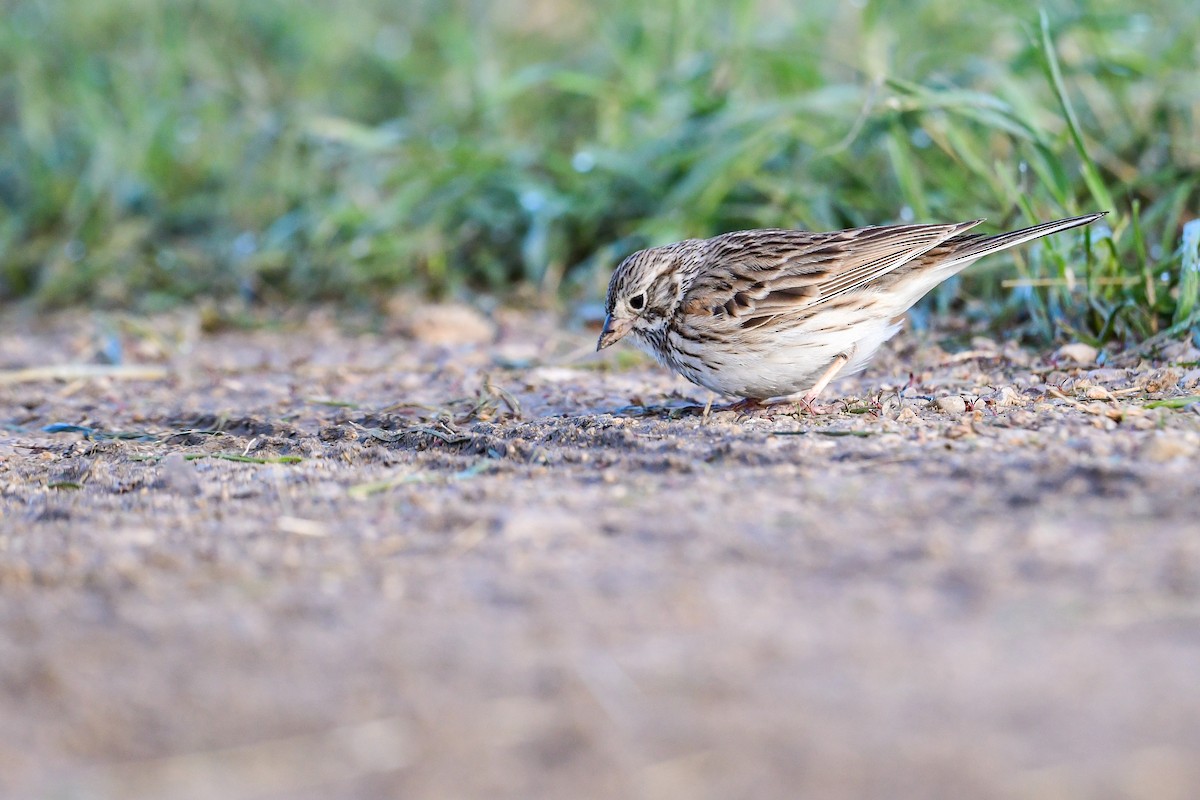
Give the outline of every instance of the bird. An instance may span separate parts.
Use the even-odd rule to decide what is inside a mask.
[[[608,286],[603,327],[596,346],[600,351],[627,337],[664,366],[712,392],[739,399],[742,408],[753,408],[775,398],[796,398],[809,409],[832,380],[865,369],[880,347],[901,329],[905,313],[930,290],[984,256],[1095,221],[1107,211],[1056,220],[997,235],[968,233],[984,219],[958,223],[872,226],[827,232],[775,229],[744,230],[641,250],[626,257],[613,272]]]

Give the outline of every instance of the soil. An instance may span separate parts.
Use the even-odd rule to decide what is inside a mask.
[[[704,407],[711,397],[620,346],[595,355],[594,333],[542,316],[446,307],[407,314],[395,330],[362,331],[318,313],[290,326],[204,333],[191,317],[7,319],[0,334],[0,796],[74,798],[567,797],[571,798],[1016,797],[1192,798],[1200,791],[1200,487],[1199,352],[1184,342],[1099,365],[1086,345],[1040,354],[978,338],[950,353],[936,334],[904,335],[862,375],[833,384],[829,413],[814,415],[786,405],[749,413]]]

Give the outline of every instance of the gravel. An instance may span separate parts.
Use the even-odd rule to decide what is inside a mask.
[[[904,337],[864,374],[833,385],[831,413],[813,417],[785,405],[747,416],[705,405],[711,397],[619,347],[594,355],[592,333],[568,330],[547,315],[430,308],[383,332],[353,332],[318,313],[284,328],[202,334],[187,317],[108,321],[8,319],[0,334],[0,796],[73,798],[360,797],[1057,797],[1188,798],[1200,790],[1200,543],[1196,350],[1180,343],[1125,366],[1079,348],[1047,355],[979,339],[947,355],[930,335]],[[117,335],[128,363],[109,366],[96,356]]]

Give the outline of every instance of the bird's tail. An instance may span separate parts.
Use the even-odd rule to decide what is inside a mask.
[[[948,239],[928,254],[928,258],[945,254],[936,266],[941,273],[948,268],[955,272],[981,257],[1017,246],[1039,238],[1072,228],[1088,224],[1106,215],[1105,211],[1042,223],[1026,228],[997,235],[975,234],[961,234]],[[944,253],[935,253],[940,249]]]

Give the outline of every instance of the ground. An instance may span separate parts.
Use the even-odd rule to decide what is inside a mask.
[[[572,798],[1021,797],[1190,798],[1200,787],[1200,548],[1197,393],[1199,352],[1179,342],[1105,362],[1083,345],[1040,354],[981,340],[942,349],[937,334],[906,334],[865,373],[833,385],[831,413],[702,411],[710,396],[619,347],[594,355],[594,333],[546,316],[497,311],[491,319],[451,307],[402,311],[403,324],[372,331],[318,313],[274,329],[207,331],[185,314],[152,320],[9,316],[0,333],[0,796],[74,798],[568,797]]]

